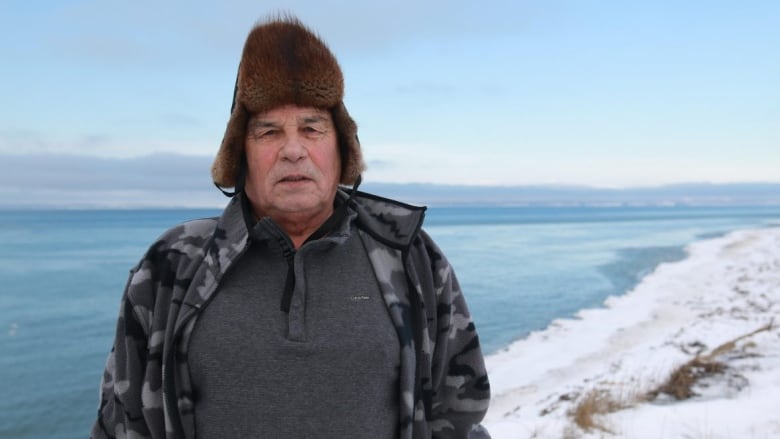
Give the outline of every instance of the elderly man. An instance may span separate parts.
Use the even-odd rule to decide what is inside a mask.
[[[489,437],[480,424],[489,403],[489,386],[477,335],[451,266],[430,237],[421,229],[424,209],[356,191],[363,165],[356,127],[343,104],[343,76],[336,60],[324,43],[294,18],[281,16],[254,27],[247,39],[239,68],[230,120],[211,173],[220,189],[233,188],[232,198],[219,218],[190,221],[165,232],[132,271],[122,301],[115,341],[101,385],[101,404],[91,437],[176,438],[444,438]]]

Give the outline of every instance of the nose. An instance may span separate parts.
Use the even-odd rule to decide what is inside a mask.
[[[308,153],[305,143],[305,139],[301,136],[297,134],[289,134],[286,138],[284,143],[281,148],[280,153],[282,159],[295,162],[306,157]]]

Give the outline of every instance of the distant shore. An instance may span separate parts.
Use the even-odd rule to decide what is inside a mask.
[[[211,167],[214,156],[162,153],[123,158],[99,157],[86,154],[26,153],[4,153],[0,152],[0,209],[108,209],[189,208],[222,209],[227,199],[213,187],[208,171]],[[552,184],[537,182],[521,182],[488,185],[382,181],[381,174],[374,175],[370,165],[359,189],[414,204],[433,206],[531,206],[763,206],[776,209],[780,204],[780,181],[718,183],[673,181],[636,186],[605,187],[582,184]]]
[[[580,311],[576,319],[555,321],[547,329],[533,333],[487,359],[493,395],[486,423],[494,438],[691,438],[780,437],[780,413],[776,410],[780,381],[780,227],[761,229],[736,231],[722,237],[696,242],[688,246],[689,257],[679,262],[663,264],[625,295],[607,299],[604,308]]]

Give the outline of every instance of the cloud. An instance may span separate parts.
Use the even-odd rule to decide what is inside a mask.
[[[392,160],[368,160],[366,164],[367,168],[377,170],[390,170],[395,169],[399,167],[399,163]]]
[[[40,133],[32,130],[20,129],[6,130],[0,132],[0,154],[59,154],[68,152],[91,153],[103,151],[114,142],[110,136],[98,133],[86,133],[71,141],[59,140],[51,140],[46,138]]]
[[[49,143],[44,140],[38,133],[32,130],[24,129],[6,129],[0,131],[0,152],[6,152],[19,153],[21,148],[26,149],[26,152],[39,151],[45,150],[50,147]]]
[[[226,198],[215,189],[210,178],[211,157],[162,154],[126,159],[58,154],[0,154],[0,208],[17,207],[77,208],[202,207],[217,208],[225,205]],[[565,203],[581,202],[602,203],[644,202],[653,203],[671,202],[780,204],[779,183],[717,185],[707,184],[670,186],[658,188],[619,189],[591,188],[557,185],[504,185],[482,186],[468,185],[461,167],[452,163],[422,164],[410,157],[407,164],[402,164],[403,158],[391,159],[370,161],[363,189],[382,195],[420,203],[490,204]],[[415,180],[439,183],[435,184],[408,183]],[[434,173],[433,169],[440,169],[448,175]],[[396,153],[403,148],[395,145]]]
[[[59,154],[0,154],[0,206],[7,206],[105,206],[122,207],[143,206],[147,207],[218,206],[224,203],[224,198],[214,187],[210,177],[210,169],[212,157],[169,154],[158,154],[128,159]]]
[[[139,157],[160,154],[200,155],[207,156],[216,153],[218,140],[204,138],[195,140],[177,139],[172,140],[149,138],[119,138],[115,136],[97,132],[81,133],[70,137],[62,136],[54,138],[46,137],[43,133],[27,129],[11,129],[0,131],[0,156],[7,155],[12,157],[26,155],[35,155],[43,157],[60,156],[67,158],[79,155],[92,156],[83,158],[88,161],[102,157],[122,158]],[[169,126],[174,125],[189,129],[203,125],[198,119],[180,114],[170,113],[159,118],[159,124]]]
[[[168,154],[158,154],[129,159],[111,158],[104,158],[82,155],[50,154],[2,154],[0,162],[0,186],[8,189],[13,188],[21,190],[48,190],[54,188],[62,190],[164,190],[168,189],[185,190],[196,190],[211,187],[210,173],[211,157]]]

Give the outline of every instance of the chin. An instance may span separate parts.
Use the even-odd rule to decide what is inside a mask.
[[[278,204],[281,211],[292,213],[303,213],[327,209],[328,205],[327,203],[320,199],[315,199],[304,196],[299,197],[294,195],[289,195]]]

